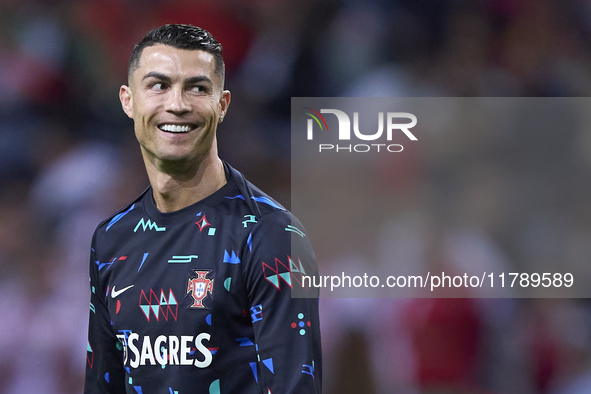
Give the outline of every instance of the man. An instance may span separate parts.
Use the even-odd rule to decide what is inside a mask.
[[[134,49],[129,62],[128,85],[120,88],[120,98],[124,112],[132,119],[151,186],[134,202],[100,224],[93,237],[90,268],[91,304],[85,393],[298,393],[319,393],[321,389],[321,359],[317,293],[302,286],[302,276],[316,274],[315,257],[302,226],[288,211],[244,179],[242,175],[218,157],[215,131],[229,109],[231,93],[224,89],[224,66],[221,46],[207,31],[188,25],[166,25],[150,32]],[[291,298],[296,291],[309,298]]]

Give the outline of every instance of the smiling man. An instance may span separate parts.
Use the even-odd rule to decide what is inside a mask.
[[[224,87],[224,65],[221,45],[205,30],[189,25],[166,25],[151,31],[134,49],[129,62],[127,86],[122,86],[119,93],[124,112],[132,119],[151,186],[133,202],[100,224],[93,237],[90,266],[91,300],[85,393],[265,393],[319,393],[321,389],[321,358],[317,291],[302,287],[302,276],[317,274],[315,257],[303,227],[291,213],[246,180],[241,174],[218,157],[216,131],[228,110],[232,96]]]

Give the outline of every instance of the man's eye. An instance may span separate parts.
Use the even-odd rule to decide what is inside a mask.
[[[152,84],[151,87],[152,90],[160,91],[165,89],[165,85],[163,83],[159,82]]]
[[[190,88],[191,91],[196,92],[201,92],[205,91],[205,88],[203,86],[195,85]]]

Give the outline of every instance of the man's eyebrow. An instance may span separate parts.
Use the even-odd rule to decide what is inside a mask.
[[[144,80],[148,78],[155,78],[169,83],[171,82],[171,78],[164,74],[157,72],[153,71],[148,73],[141,79]]]
[[[211,79],[206,76],[196,76],[188,78],[185,81],[185,83],[190,84],[202,82],[208,82],[206,83],[212,84],[212,83]]]
[[[164,74],[154,71],[153,71],[146,74],[142,79],[143,80],[150,78],[154,78],[163,81],[167,83],[171,83],[172,79],[168,76]],[[210,84],[213,83],[209,77],[201,75],[203,76],[196,76],[185,79],[185,84],[193,84],[202,82],[206,82]]]

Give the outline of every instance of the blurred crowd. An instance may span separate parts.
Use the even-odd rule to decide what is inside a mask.
[[[232,91],[232,103],[225,122],[218,130],[220,156],[245,173],[247,178],[285,205],[290,206],[290,97],[332,96],[465,97],[487,96],[558,97],[591,95],[591,0],[247,0],[3,0],[0,4],[0,306],[0,393],[81,393],[86,359],[86,335],[89,297],[88,266],[90,239],[97,224],[139,194],[148,185],[131,123],[119,107],[118,89],[126,80],[127,59],[134,44],[149,30],[164,23],[192,23],[211,31],[224,45],[227,68],[226,88]],[[326,393],[491,393],[574,394],[591,392],[591,303],[587,300],[557,299],[321,299]],[[565,260],[584,265],[591,254],[591,133],[566,129],[557,135],[540,135],[531,130],[517,135],[464,135],[428,145],[418,156],[383,165],[383,184],[395,197],[384,221],[384,254],[397,245],[415,253],[414,259],[461,259],[463,248],[476,248],[483,257],[516,269]],[[429,236],[404,240],[403,227]],[[319,254],[332,252],[318,244]]]

